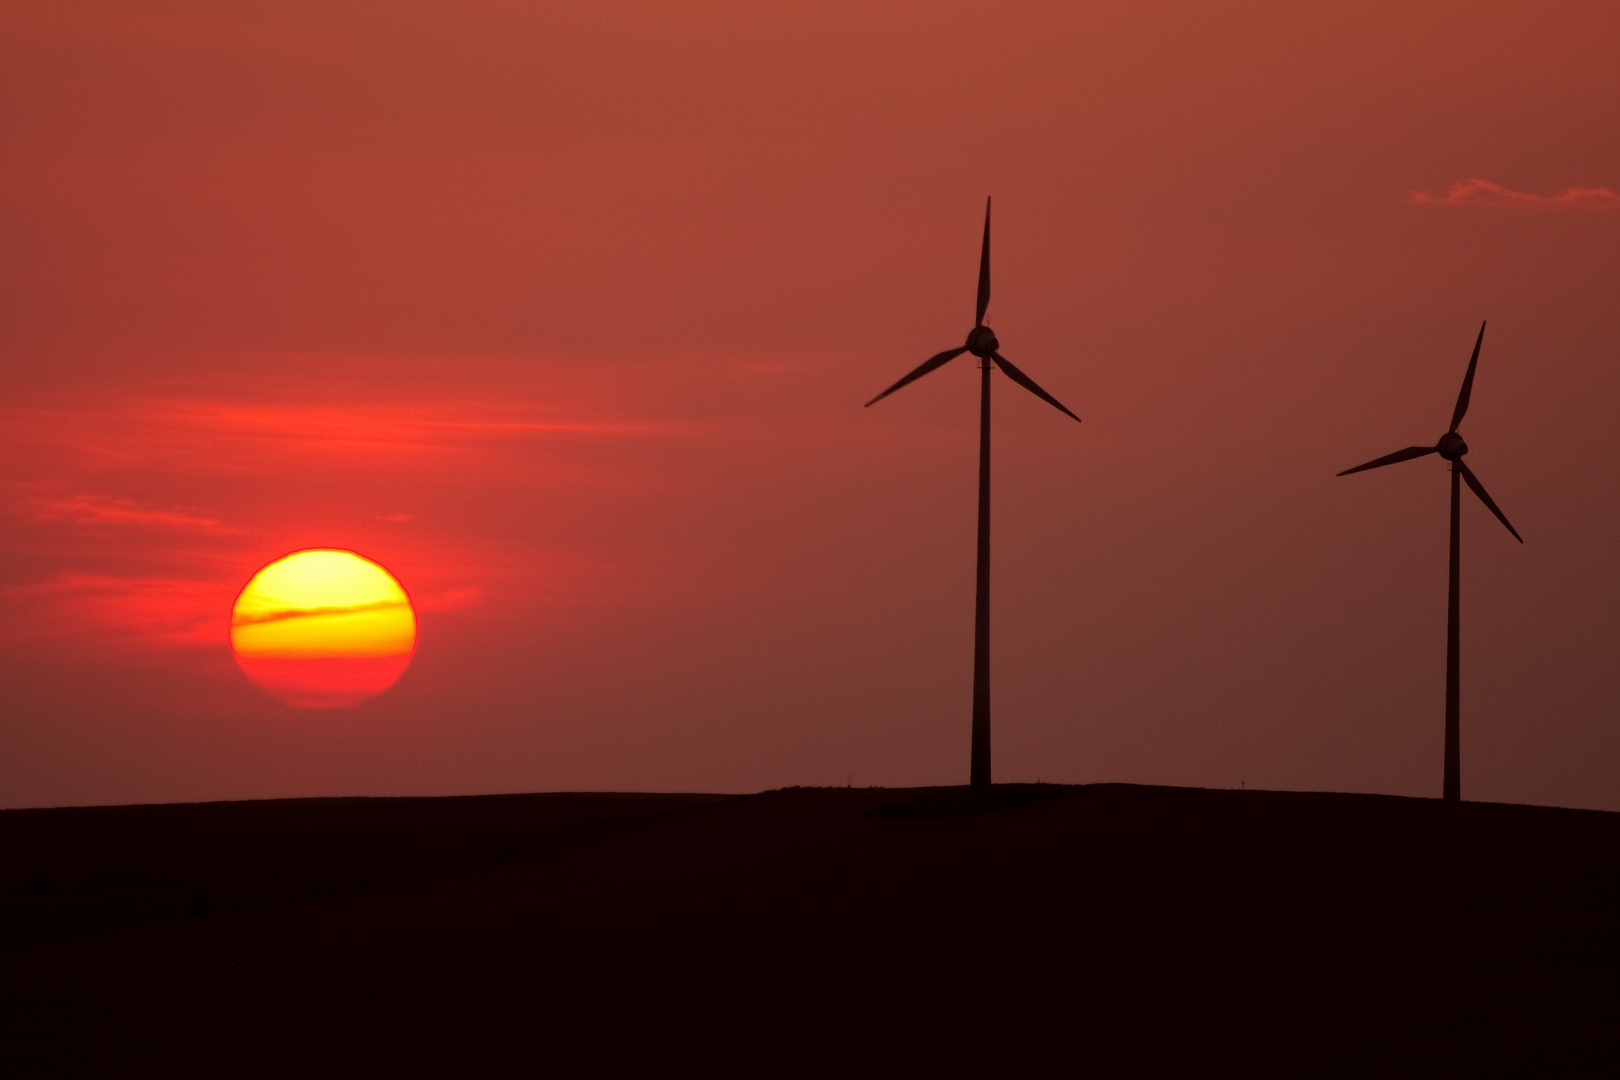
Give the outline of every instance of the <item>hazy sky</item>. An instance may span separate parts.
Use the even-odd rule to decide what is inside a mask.
[[[983,198],[995,195],[993,324],[1011,358],[1085,420],[1075,423],[996,377],[993,673],[996,779],[1320,788],[1438,796],[1441,778],[1448,476],[1434,457],[1340,480],[1335,471],[1443,432],[1481,319],[1489,319],[1468,421],[1469,462],[1527,541],[1521,548],[1471,497],[1463,505],[1463,796],[1620,809],[1620,459],[1613,444],[1620,398],[1620,8],[1611,3],[1039,4],[188,3],[38,1],[0,15],[0,805],[564,789],[750,790],[789,784],[959,784],[967,779],[978,374],[965,358],[872,408],[861,403],[970,328]],[[231,600],[259,566],[300,547],[350,547],[394,571],[420,609],[418,657],[393,691],[349,711],[294,711],[260,694],[233,665],[227,641]]]

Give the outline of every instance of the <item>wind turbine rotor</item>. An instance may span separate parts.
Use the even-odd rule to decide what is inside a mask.
[[[1456,464],[1466,484],[1483,503],[1522,545],[1523,540],[1502,512],[1487,493],[1482,484],[1471,470],[1461,460],[1457,460]]]
[[[1431,446],[1413,446],[1395,452],[1343,471],[1335,475],[1343,476],[1425,456],[1437,452],[1437,447]]]
[[[976,321],[962,346],[936,354],[866,403],[868,407],[937,369],[964,352],[996,366],[1014,382],[1078,422],[1080,418],[999,353],[1000,343],[994,331],[983,323],[990,297],[990,200],[987,196],[985,223],[981,251],[976,308]]]
[[[989,327],[982,325],[977,325],[968,335],[964,348],[980,359],[988,359],[992,357],[999,347],[999,341]]]
[[[1468,409],[1474,377],[1486,322],[1482,322],[1455,408],[1449,431],[1455,433]]]
[[[990,359],[1012,380],[1055,408],[1079,422],[1080,418],[1037,384],[1009,361],[998,353],[992,353]]]
[[[991,198],[987,196],[986,210],[978,284],[975,327],[982,327],[990,296],[990,220]]]
[[[931,372],[967,350],[966,345],[936,354],[865,404],[867,408],[901,388]]]

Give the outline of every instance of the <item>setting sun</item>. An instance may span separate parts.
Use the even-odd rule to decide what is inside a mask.
[[[416,644],[416,620],[408,596],[395,578],[381,566],[348,550],[312,549],[292,553],[261,568],[238,595],[232,612],[231,643],[238,664],[252,681],[272,697],[299,708],[333,708],[355,705],[389,688],[410,663]]]

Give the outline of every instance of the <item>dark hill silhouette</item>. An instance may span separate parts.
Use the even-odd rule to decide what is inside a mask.
[[[564,795],[324,800],[0,812],[4,927],[0,1008],[6,1059],[24,1071],[187,1074],[910,1075],[1565,1072],[1608,1060],[1620,997],[1620,814],[1353,795],[1132,787],[1001,786],[978,798],[967,790],[791,789],[750,796]]]

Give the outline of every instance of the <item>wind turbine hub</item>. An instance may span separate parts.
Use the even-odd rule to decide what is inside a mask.
[[[1468,452],[1467,444],[1460,435],[1454,432],[1450,432],[1441,437],[1436,448],[1441,457],[1449,461],[1457,461]]]
[[[974,328],[967,337],[966,348],[974,355],[981,358],[986,358],[997,351],[999,347],[999,343],[995,335],[989,327],[980,325]]]

